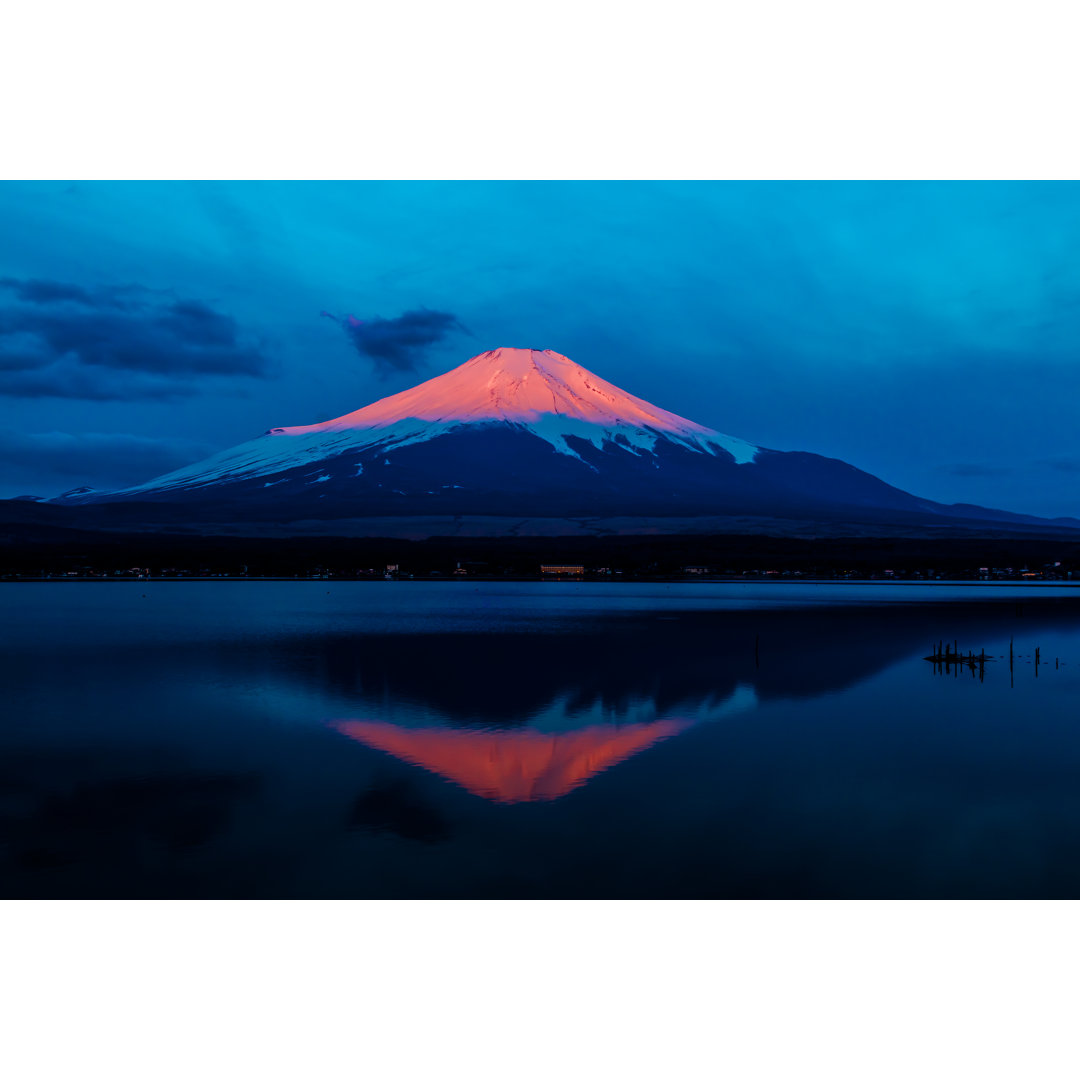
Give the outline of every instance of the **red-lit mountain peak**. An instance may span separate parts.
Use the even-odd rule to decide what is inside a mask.
[[[495,490],[470,464],[467,472],[452,462],[461,447],[486,439],[494,459],[505,463],[524,456],[548,486],[551,467],[550,451],[581,463],[577,476],[600,474],[600,465],[586,463],[580,453],[589,447],[603,455],[600,462],[636,468],[644,460],[659,467],[660,453],[694,456],[697,468],[706,460],[748,465],[758,457],[759,449],[639,399],[553,350],[499,348],[479,354],[440,376],[341,416],[315,424],[272,428],[260,437],[218,453],[212,457],[119,492],[70,492],[64,501],[107,501],[111,498],[170,498],[195,493],[201,497],[240,484],[257,493],[283,482],[288,486],[274,492],[269,501],[295,501],[303,490],[319,485],[308,500],[319,516],[331,503],[346,499],[351,509],[387,497],[415,493],[390,478],[375,475],[401,451],[436,442],[420,470],[450,473],[420,480],[424,497],[444,491]],[[521,493],[526,475],[515,476],[514,491]]]
[[[548,350],[502,347],[479,354],[444,374],[338,418],[318,424],[274,429],[274,435],[296,435],[363,428],[379,428],[411,418],[432,422],[475,422],[508,421],[531,423],[548,414],[608,427],[621,426],[644,428],[690,436],[717,435],[712,430],[632,396],[559,353]]]

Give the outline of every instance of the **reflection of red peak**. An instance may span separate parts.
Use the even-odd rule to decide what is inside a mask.
[[[549,800],[563,796],[599,772],[622,761],[662,739],[680,733],[692,725],[690,720],[670,719],[618,728],[598,724],[569,733],[550,734],[532,730],[498,731],[460,731],[441,728],[406,729],[385,722],[361,721],[339,721],[333,726],[350,737],[454,781],[472,793],[502,803]]]

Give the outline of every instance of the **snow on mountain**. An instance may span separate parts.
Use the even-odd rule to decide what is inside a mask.
[[[761,519],[900,525],[948,525],[962,521],[1074,529],[1075,522],[1051,522],[967,505],[945,506],[904,492],[844,462],[810,453],[764,449],[702,426],[631,395],[552,350],[500,348],[477,355],[451,371],[338,418],[312,425],[274,428],[258,438],[135,487],[111,492],[80,488],[52,500],[67,505],[120,502],[153,504],[154,519],[234,525],[245,522],[324,522],[364,518],[510,518]]]
[[[621,433],[651,447],[659,432],[709,453],[720,446],[742,463],[754,459],[757,448],[673,414],[627,393],[552,350],[500,348],[477,355],[450,372],[334,420],[309,426],[272,429],[271,435],[294,435],[385,428],[411,420],[450,425],[499,421],[526,425],[550,442],[559,452],[570,453],[562,436],[566,433],[582,436],[597,445]]]
[[[312,425],[273,428],[263,436],[143,484],[111,494],[129,496],[171,489],[190,489],[278,473],[352,451],[382,448],[386,453],[463,429],[496,425],[527,431],[550,444],[558,453],[581,459],[569,440],[581,439],[599,449],[611,443],[638,454],[653,452],[661,439],[701,455],[730,455],[738,465],[753,462],[759,448],[673,414],[625,392],[552,350],[500,348],[477,355],[449,372],[335,419]],[[312,476],[311,484],[327,480],[327,475]]]

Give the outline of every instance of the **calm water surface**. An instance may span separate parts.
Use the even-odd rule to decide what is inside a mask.
[[[918,586],[217,581],[213,582],[19,583],[0,586],[0,639],[5,706],[0,726],[0,894],[13,897],[1076,897],[1080,891],[1080,590]],[[940,671],[923,659],[940,639],[1000,657],[980,668]]]

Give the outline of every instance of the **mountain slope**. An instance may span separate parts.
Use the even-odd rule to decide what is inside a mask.
[[[630,515],[637,517],[747,516],[864,523],[931,524],[987,520],[1058,527],[1040,519],[968,506],[952,507],[917,498],[843,462],[808,453],[771,451],[705,427],[632,396],[552,350],[501,348],[483,353],[441,376],[337,418],[313,425],[273,428],[263,436],[138,486],[112,492],[78,490],[54,500],[65,504],[135,502],[173,504],[193,519],[221,521],[284,521],[420,515],[465,515],[549,517]]]
[[[480,354],[448,373],[336,419],[313,425],[273,428],[259,438],[137,486],[110,493],[76,490],[68,498],[158,497],[164,494],[274,475],[373,450],[395,451],[451,433],[472,430],[525,432],[547,443],[554,451],[580,460],[573,441],[587,442],[598,449],[612,443],[633,451],[653,451],[661,439],[710,455],[722,453],[742,463],[754,460],[758,448],[684,419],[630,395],[552,351],[501,348]],[[310,482],[323,482],[318,474]]]

